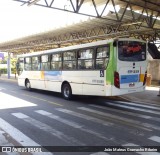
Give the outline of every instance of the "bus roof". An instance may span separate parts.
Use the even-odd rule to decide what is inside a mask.
[[[67,51],[71,50],[84,48],[89,47],[100,45],[103,45],[107,43],[110,43],[116,40],[125,40],[130,41],[128,40],[137,41],[141,41],[143,40],[128,38],[118,38],[120,39],[115,39],[103,40],[90,43],[83,44],[70,46],[66,47],[53,49],[47,50],[42,51],[38,52],[23,54],[17,56],[18,58],[21,57],[33,56],[42,55],[53,53]]]

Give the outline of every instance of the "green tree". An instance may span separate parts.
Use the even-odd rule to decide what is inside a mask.
[[[13,71],[14,75],[16,72],[16,66],[17,58],[11,58],[11,64]]]
[[[0,60],[0,64],[7,64],[7,57],[6,57],[2,60]]]
[[[14,73],[15,75],[16,71],[16,66],[17,58],[11,58],[10,61],[12,73]],[[7,56],[2,60],[0,60],[0,64],[7,64],[8,58],[8,56]],[[7,72],[7,69],[4,68],[5,72]]]

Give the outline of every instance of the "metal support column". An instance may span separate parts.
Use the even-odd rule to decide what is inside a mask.
[[[10,59],[10,53],[8,52],[7,67],[8,80],[9,79],[10,79],[11,70]]]

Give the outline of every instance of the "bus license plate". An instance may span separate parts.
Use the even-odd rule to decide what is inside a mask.
[[[130,87],[134,87],[136,85],[134,83],[130,83],[129,86]]]

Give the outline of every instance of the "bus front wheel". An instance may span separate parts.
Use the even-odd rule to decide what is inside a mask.
[[[72,92],[71,88],[69,84],[65,83],[62,87],[62,94],[64,99],[68,100],[72,98]]]
[[[25,86],[27,90],[31,90],[31,85],[29,80],[27,79],[25,82]]]

